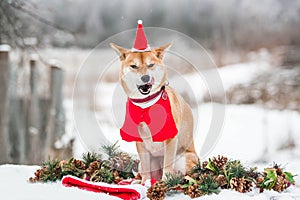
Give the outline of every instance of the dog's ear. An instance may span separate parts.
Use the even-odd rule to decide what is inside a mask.
[[[126,56],[129,51],[130,50],[128,50],[113,43],[110,43],[110,46],[116,51],[119,56],[121,61],[125,60]]]
[[[156,56],[160,59],[162,59],[164,55],[165,51],[173,45],[172,41],[171,43],[169,43],[167,44],[162,46],[155,49],[154,50],[156,54]]]

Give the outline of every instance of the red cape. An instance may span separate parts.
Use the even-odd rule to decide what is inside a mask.
[[[165,140],[173,138],[177,135],[178,131],[175,123],[173,117],[171,110],[170,101],[166,91],[163,91],[159,100],[153,105],[144,109],[138,106],[134,105],[129,98],[126,105],[126,113],[125,120],[120,132],[122,139],[128,142],[136,141],[138,142],[142,142],[141,138],[138,131],[138,123],[145,122],[148,126],[151,132],[152,136],[152,142],[161,142]]]

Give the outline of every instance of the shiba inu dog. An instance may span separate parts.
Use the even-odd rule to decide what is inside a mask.
[[[119,75],[120,82],[124,90],[128,97],[126,108],[126,114],[124,124],[120,131],[123,140],[130,142],[135,141],[141,164],[139,172],[142,178],[142,184],[146,179],[153,178],[158,180],[165,177],[167,173],[171,173],[181,171],[183,174],[194,166],[199,159],[195,151],[193,137],[193,115],[190,107],[180,95],[175,92],[168,84],[167,79],[167,69],[163,62],[164,55],[166,51],[171,45],[171,43],[157,48],[150,48],[143,30],[142,23],[139,21],[135,44],[133,49],[126,49],[113,43],[109,45],[118,53],[121,64],[121,69]]]

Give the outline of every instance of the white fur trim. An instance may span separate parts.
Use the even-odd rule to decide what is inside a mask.
[[[144,103],[140,103],[132,102],[133,104],[140,107],[144,109],[149,107],[155,104],[161,97],[161,92],[158,96],[153,99],[149,101]]]
[[[134,48],[131,49],[131,52],[147,52],[151,50],[150,45],[149,47],[149,44],[147,48],[143,50],[139,50]]]

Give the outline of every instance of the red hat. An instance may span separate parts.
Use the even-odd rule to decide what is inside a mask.
[[[136,33],[136,37],[135,41],[134,46],[132,49],[133,52],[141,52],[150,51],[150,48],[147,41],[146,35],[145,35],[142,23],[142,20],[138,20],[138,25]]]

